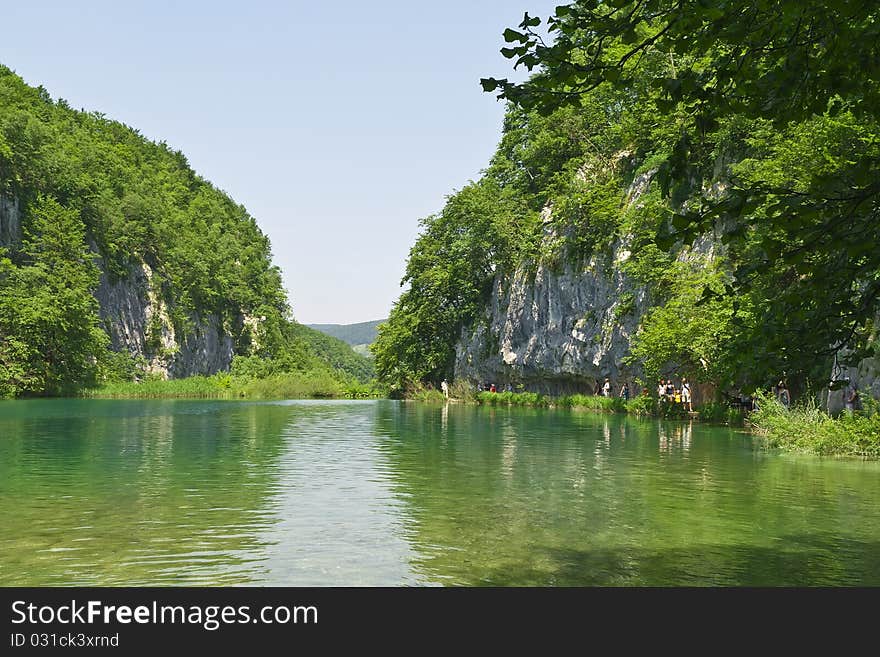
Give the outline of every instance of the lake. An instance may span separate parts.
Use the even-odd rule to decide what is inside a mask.
[[[355,585],[638,586],[719,585],[880,585],[880,462],[824,459],[756,450],[749,436],[733,429],[561,410],[428,405],[393,401],[332,401],[26,400],[0,402],[0,585],[263,585],[292,586]]]

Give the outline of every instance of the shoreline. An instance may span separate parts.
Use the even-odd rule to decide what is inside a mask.
[[[709,402],[696,406],[693,413],[687,412],[677,404],[666,404],[652,397],[638,397],[628,400],[588,395],[547,396],[538,393],[478,392],[469,397],[458,397],[455,402],[468,405],[565,409],[601,413],[621,414],[667,421],[687,421],[741,429],[751,435],[762,449],[774,449],[823,457],[853,457],[865,460],[880,460],[880,404],[871,403],[864,412],[833,417],[819,409],[811,399],[788,409],[769,393],[757,393],[758,408],[747,415],[740,409],[732,408],[718,402]],[[409,398],[424,403],[444,403],[448,401],[441,392],[434,390],[420,390]]]
[[[741,430],[753,436],[762,449],[774,449],[817,456],[851,457],[874,460],[880,459],[880,409],[870,404],[865,411],[833,418],[810,402],[790,408],[784,407],[770,395],[758,394],[759,408],[746,416],[741,410],[715,402],[699,405],[690,413],[679,404],[660,403],[652,397],[639,397],[629,400],[587,395],[547,396],[536,393],[484,392],[447,398],[438,390],[419,390],[405,397],[402,401],[430,404],[450,404],[495,407],[540,408],[623,415],[667,421],[693,422]],[[269,379],[242,379],[216,375],[210,377],[114,384],[57,397],[26,397],[18,399],[173,400],[277,401],[286,400],[374,400],[390,398],[386,391],[372,384],[346,384],[295,376]]]

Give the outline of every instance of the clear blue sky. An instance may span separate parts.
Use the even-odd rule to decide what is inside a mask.
[[[184,152],[197,172],[246,206],[272,240],[275,263],[282,269],[296,319],[306,323],[348,323],[384,318],[398,294],[407,254],[418,233],[418,219],[441,210],[446,195],[480,176],[499,139],[504,106],[479,87],[479,77],[519,77],[500,53],[503,29],[519,24],[525,11],[545,18],[560,0],[447,0],[443,2],[407,2],[397,0],[314,2],[92,1],[31,0],[3,3],[0,60],[34,86],[42,84],[54,98],[64,97],[72,107],[100,111]]]

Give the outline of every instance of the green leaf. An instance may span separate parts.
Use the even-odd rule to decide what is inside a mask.
[[[675,102],[671,100],[657,97],[653,100],[655,104],[661,113],[665,114],[671,112],[675,108],[676,104]]]
[[[687,216],[680,214],[674,214],[672,218],[672,224],[675,228],[680,229],[684,229],[690,225],[690,220]]]
[[[519,26],[523,28],[535,27],[541,25],[541,19],[538,17],[529,17],[528,13],[525,12],[523,21]]]
[[[621,36],[621,41],[626,44],[633,44],[638,40],[638,36],[635,29],[627,29]]]
[[[603,76],[606,80],[611,82],[615,82],[620,79],[621,73],[620,69],[616,67],[606,69],[603,73]]]

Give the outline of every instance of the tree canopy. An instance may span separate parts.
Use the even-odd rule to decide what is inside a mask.
[[[550,115],[560,107],[584,108],[607,86],[642,97],[667,122],[676,121],[679,133],[665,147],[655,175],[674,212],[657,230],[656,243],[665,250],[715,231],[734,250],[735,276],[726,286],[727,295],[755,294],[769,299],[755,343],[781,354],[788,370],[807,370],[811,359],[844,350],[854,359],[866,353],[872,338],[872,324],[880,308],[880,250],[875,239],[880,230],[880,157],[877,126],[880,109],[880,5],[867,0],[584,0],[560,6],[546,21],[526,14],[520,26],[506,30],[504,55],[534,74],[522,84],[494,78],[482,79],[483,88],[523,108]],[[719,143],[731,145],[730,131],[740,131],[736,152],[718,152]],[[675,203],[677,192],[696,188],[700,194],[686,194],[688,203]]]
[[[423,221],[423,231],[409,255],[404,291],[374,347],[379,375],[391,382],[432,381],[451,375],[456,342],[481,319],[492,284],[518,267],[555,266],[566,258],[582,262],[589,256],[624,249],[633,255],[620,267],[647,291],[652,303],[633,342],[632,362],[649,373],[674,367],[720,386],[756,387],[786,376],[796,385],[826,382],[834,355],[853,360],[879,348],[873,321],[880,310],[880,249],[877,245],[880,174],[878,7],[874,1],[586,0],[562,5],[545,21],[527,14],[519,26],[504,31],[504,55],[532,73],[524,83],[485,77],[482,87],[509,102],[500,145],[481,179],[453,195],[442,212]]]
[[[134,129],[94,112],[75,111],[63,100],[53,100],[45,90],[27,85],[8,68],[0,66],[0,198],[6,207],[21,208],[21,235],[1,235],[8,243],[0,247],[0,397],[22,394],[52,394],[113,378],[130,378],[139,371],[127,353],[111,353],[107,330],[116,317],[100,317],[95,295],[102,272],[110,283],[127,277],[145,262],[152,272],[151,294],[162,301],[177,336],[190,334],[197,319],[213,314],[234,339],[237,355],[271,360],[275,370],[317,368],[342,372],[344,377],[369,378],[372,364],[343,345],[291,323],[279,269],[273,264],[270,243],[246,209],[193,171],[184,155],[165,143],[148,141]],[[156,314],[144,340],[148,358],[161,353],[162,319]],[[239,321],[244,317],[260,318],[259,323]]]

